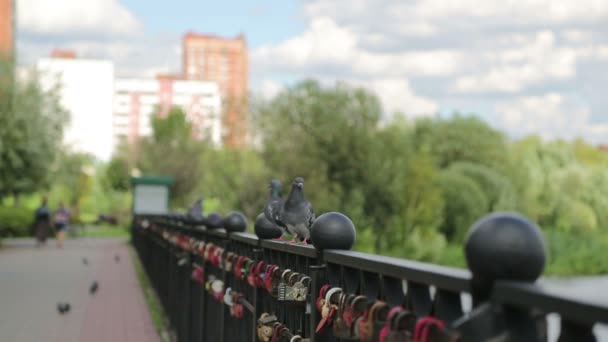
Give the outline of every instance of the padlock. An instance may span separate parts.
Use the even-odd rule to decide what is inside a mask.
[[[224,304],[228,306],[233,306],[233,302],[232,291],[231,287],[228,287],[225,292],[223,299]]]
[[[333,324],[333,320],[337,310],[337,305],[333,304],[331,300],[332,296],[341,294],[343,289],[335,287],[337,288],[332,288],[327,291],[324,302],[321,312],[322,318],[317,326],[315,330],[317,334],[322,334]]]

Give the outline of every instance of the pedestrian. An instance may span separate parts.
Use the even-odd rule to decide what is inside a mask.
[[[36,243],[37,247],[45,245],[48,237],[50,226],[50,222],[51,212],[47,204],[47,198],[43,196],[41,205],[36,209],[35,214],[35,220],[34,220],[36,239]]]
[[[66,232],[69,226],[69,218],[70,216],[69,211],[61,202],[56,212],[54,217],[54,221],[55,227],[57,234],[57,245],[59,248],[63,248],[63,243],[66,237]]]

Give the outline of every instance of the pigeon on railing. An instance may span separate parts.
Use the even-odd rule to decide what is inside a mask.
[[[269,197],[266,203],[264,210],[264,214],[267,219],[272,223],[280,228],[283,233],[279,239],[283,239],[287,229],[283,222],[280,219],[280,212],[283,206],[284,202],[282,198],[282,185],[280,181],[274,178],[269,185]]]
[[[187,214],[189,218],[197,220],[202,220],[203,218],[203,197],[199,197],[193,204],[188,211]]]
[[[291,191],[281,210],[279,217],[281,222],[286,226],[293,238],[291,242],[295,242],[300,239],[306,244],[310,237],[310,228],[315,219],[315,214],[312,205],[305,197],[303,189],[304,184],[304,180],[302,177],[298,177],[293,180]]]

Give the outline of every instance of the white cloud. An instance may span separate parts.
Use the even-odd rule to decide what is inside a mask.
[[[547,93],[540,96],[523,96],[511,101],[500,103],[495,107],[499,117],[499,126],[514,135],[519,137],[530,134],[537,134],[546,139],[562,138],[567,139],[573,139],[579,137],[584,137],[595,143],[604,142],[608,133],[608,123],[591,123],[591,114],[589,108],[583,105],[578,105],[570,102],[562,95],[555,93]]]
[[[93,33],[105,35],[112,34],[132,34],[141,30],[142,25],[130,11],[116,0],[56,0],[52,1],[44,0],[18,0],[17,7],[17,21],[19,30],[31,33],[46,34],[66,34],[75,35],[85,33],[89,34]]]
[[[476,75],[462,77],[456,80],[453,87],[456,92],[520,92],[525,86],[550,80],[561,80],[571,78],[576,75],[576,62],[578,50],[574,48],[562,48],[556,46],[554,34],[550,31],[543,31],[536,34],[533,40],[512,48],[508,48],[487,54],[486,57],[490,63],[489,69]]]
[[[258,68],[273,69],[280,68],[296,72],[304,72],[316,68],[330,68],[334,70],[342,70],[352,76],[410,76],[415,75],[438,76],[453,74],[458,68],[459,63],[463,62],[463,56],[458,52],[447,50],[420,51],[391,53],[383,53],[366,51],[358,46],[358,37],[354,32],[339,26],[329,17],[316,17],[311,19],[310,27],[300,35],[274,46],[263,46],[253,51],[253,62]]]
[[[552,23],[568,22],[574,20],[596,20],[608,17],[608,2],[601,0],[538,0],[516,1],[486,0],[482,1],[474,0],[429,0],[416,2],[415,15],[424,17],[441,19],[457,17],[462,18],[486,18],[490,17],[510,19],[511,22],[531,22],[538,21]]]
[[[479,27],[481,23],[485,26],[502,27],[528,25],[539,27],[569,23],[586,23],[601,22],[608,18],[608,2],[601,0],[531,0],[524,1],[481,0],[435,0],[413,1],[391,0],[359,1],[335,0],[313,0],[306,3],[305,11],[309,18],[324,15],[333,17],[339,24],[352,28],[359,33],[372,31],[381,27],[384,32],[400,33],[407,36],[427,36],[444,32],[449,32],[456,27]]]
[[[344,63],[348,61],[354,51],[356,43],[356,38],[353,33],[348,30],[338,27],[331,18],[325,17],[312,18],[309,29],[301,35],[292,38],[276,46],[264,46],[254,50],[253,57],[262,60],[269,57],[277,57],[278,60],[267,61],[270,63],[277,63],[296,67],[301,66],[306,66],[312,64],[337,63]]]
[[[285,89],[285,87],[279,83],[273,80],[269,79],[264,79],[261,83],[260,87],[259,87],[261,95],[264,99],[271,99],[275,97],[275,96]]]
[[[369,89],[375,93],[381,100],[385,112],[390,115],[395,113],[400,112],[411,118],[430,116],[434,116],[438,109],[438,105],[433,101],[427,98],[416,95],[410,86],[408,81],[404,79],[377,79],[370,81],[349,82],[352,84],[359,85]]]

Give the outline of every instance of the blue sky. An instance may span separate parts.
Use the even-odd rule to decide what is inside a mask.
[[[85,6],[81,0],[18,0],[18,47],[22,64],[30,64],[56,47],[75,49],[81,57],[113,59],[118,76],[152,76],[159,72],[180,70],[181,53],[180,49],[181,35],[188,31],[233,36],[241,32],[246,35],[250,50],[250,84],[252,93],[269,98],[284,88],[303,78],[315,78],[328,85],[341,81],[368,88],[380,97],[388,119],[395,112],[402,112],[409,117],[448,115],[454,112],[475,113],[515,138],[527,134],[538,134],[548,139],[557,138],[571,139],[580,136],[594,143],[608,143],[608,101],[604,95],[608,77],[608,1],[586,0],[542,0],[511,2],[496,0],[389,0],[221,1],[216,2],[194,1],[88,0]]]
[[[278,43],[304,30],[305,22],[299,11],[299,7],[296,1],[281,0],[263,1],[192,1],[194,0],[157,2],[138,0],[128,0],[123,2],[125,6],[139,17],[145,24],[145,30],[149,33],[173,33],[180,34],[189,30],[200,32],[213,33],[225,36],[234,36],[241,32],[246,33],[249,45],[254,48],[263,44]]]

